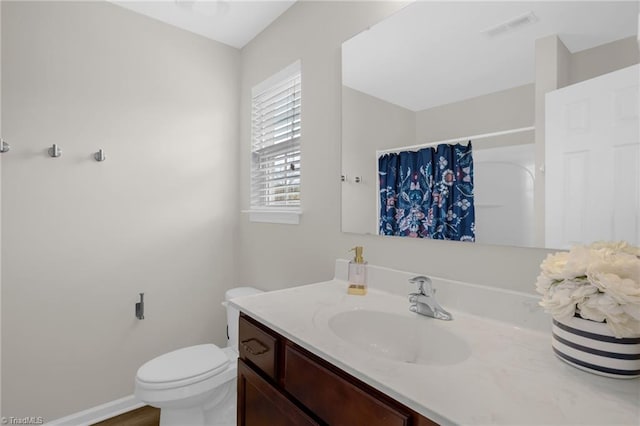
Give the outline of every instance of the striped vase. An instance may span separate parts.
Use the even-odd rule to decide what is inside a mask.
[[[640,377],[640,338],[616,338],[609,329],[606,324],[584,319],[576,316],[567,320],[560,321],[553,318],[552,334],[553,332],[552,346],[555,353],[560,359],[578,368],[596,374],[616,378],[633,378]]]

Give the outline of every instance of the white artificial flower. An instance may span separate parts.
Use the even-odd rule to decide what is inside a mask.
[[[622,304],[629,303],[640,304],[640,258],[624,252],[615,252],[608,249],[597,249],[598,255],[593,257],[591,262],[587,269],[587,278],[603,292],[610,294],[613,299]]]
[[[553,254],[548,254],[541,264],[541,269],[543,274],[552,279],[560,280],[564,278],[563,271],[568,259],[569,253],[565,252],[560,252]]]
[[[621,276],[628,277],[637,281],[640,280],[640,257],[630,253],[603,248],[604,249],[591,250],[591,254],[589,258],[589,263],[587,266],[587,272],[595,270],[616,273]]]
[[[568,279],[572,279],[578,277],[585,276],[587,271],[587,266],[590,262],[591,251],[587,247],[580,245],[572,247],[568,254],[566,262],[562,272],[563,278]]]
[[[629,315],[625,308],[631,305],[620,305],[611,297],[607,294],[603,293],[599,293],[586,299],[578,305],[581,317],[595,321],[601,322],[606,321],[607,326],[617,338],[630,337],[640,337],[640,320]]]
[[[596,293],[578,303],[578,307],[581,317],[598,322],[604,322],[609,312],[613,317],[622,314],[623,312],[619,304],[608,295],[604,293]]]
[[[550,278],[545,274],[544,273],[540,273],[537,278],[536,285],[536,291],[539,293],[543,295],[547,293],[551,285],[556,281]]]
[[[601,249],[608,249],[612,250],[616,252],[621,252],[637,256],[640,256],[640,247],[636,247],[629,244],[625,241],[607,242],[600,241],[592,243],[588,248],[596,250]]]
[[[629,278],[624,278],[612,273],[605,273],[592,273],[589,278],[592,283],[600,290],[610,295],[617,303],[624,304],[628,303],[635,304],[640,304],[640,282],[634,280]]]
[[[625,242],[597,242],[587,246],[579,245],[572,247],[569,252],[560,252],[548,255],[541,264],[541,272],[536,281],[536,290],[542,295],[541,306],[555,318],[560,320],[572,317],[578,311],[583,318],[600,322],[605,322],[616,337],[640,337],[640,247],[632,246]]]
[[[566,280],[556,284],[553,284],[540,302],[540,306],[544,307],[547,312],[551,313],[554,318],[559,319],[568,319],[575,315],[577,304],[582,303],[585,298],[598,292],[597,288],[591,284],[585,281],[572,281]]]

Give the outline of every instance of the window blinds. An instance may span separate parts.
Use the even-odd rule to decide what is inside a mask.
[[[252,97],[252,179],[251,207],[300,207],[300,146],[301,124],[301,75],[298,70],[294,75],[290,75]]]

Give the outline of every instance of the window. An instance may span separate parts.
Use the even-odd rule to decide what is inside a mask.
[[[285,223],[297,223],[300,210],[300,198],[301,154],[300,147],[301,125],[301,79],[300,62],[298,61],[252,89],[252,141],[251,196],[251,213],[261,212],[266,214],[252,215],[251,220]],[[274,220],[274,213],[282,218]],[[262,220],[256,216],[262,216]]]

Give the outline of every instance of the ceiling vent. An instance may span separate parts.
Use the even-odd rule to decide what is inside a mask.
[[[531,11],[527,13],[510,19],[504,22],[481,31],[484,34],[490,37],[494,37],[502,34],[516,30],[528,25],[535,23],[539,20],[537,16]]]

